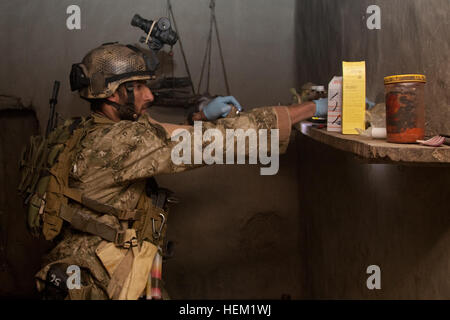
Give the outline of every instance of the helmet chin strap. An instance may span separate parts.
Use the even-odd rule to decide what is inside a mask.
[[[138,119],[138,115],[135,110],[135,103],[134,88],[133,83],[129,82],[130,83],[125,83],[125,87],[127,92],[127,100],[126,104],[120,104],[106,99],[105,103],[114,107],[115,107],[119,114],[119,116],[122,120],[126,120],[135,121]]]

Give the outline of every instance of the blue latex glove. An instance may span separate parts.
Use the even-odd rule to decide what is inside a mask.
[[[375,102],[370,101],[366,96],[366,109],[369,110],[371,109],[376,105]]]
[[[225,97],[218,97],[214,99],[207,105],[202,110],[204,114],[208,120],[215,120],[221,117],[225,117],[228,115],[232,108],[230,104],[234,105],[239,111],[242,111],[242,108],[238,101],[232,96],[227,96]]]
[[[314,117],[318,117],[325,118],[327,117],[328,109],[328,99],[326,98],[320,98],[322,99],[314,100],[313,101],[316,105],[316,112],[314,115]]]

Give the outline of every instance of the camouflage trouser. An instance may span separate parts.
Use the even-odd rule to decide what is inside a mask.
[[[108,299],[106,290],[109,280],[109,276],[95,253],[95,249],[102,240],[100,237],[67,229],[63,233],[63,240],[45,257],[43,262],[44,266],[36,275],[37,287],[38,291],[42,293],[44,299],[55,299],[59,298],[80,299]],[[66,271],[69,266],[76,266],[80,268],[81,278],[81,289],[68,289],[66,283],[68,276]]]
[[[89,273],[89,271],[81,269],[81,283],[79,288],[68,289],[66,282],[68,278],[66,271],[69,265],[65,263],[55,263],[50,266],[45,284],[45,286],[41,292],[42,299],[47,300],[104,300],[108,299],[108,296],[104,290]]]
[[[97,256],[95,251],[102,239],[99,237],[68,229],[64,231],[63,239],[44,259],[44,267],[36,274],[37,288],[44,299],[97,300],[104,300],[109,299],[107,292],[107,288],[110,280],[108,273]],[[80,283],[81,287],[72,289],[68,288],[67,283],[69,276],[67,270],[69,266],[75,266],[79,267],[81,278]],[[162,287],[163,299],[170,299],[167,293]]]

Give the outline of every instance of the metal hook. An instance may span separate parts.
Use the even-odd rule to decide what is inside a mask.
[[[155,224],[155,220],[156,219],[152,218],[152,223],[153,237],[156,241],[157,240],[160,238],[162,230],[166,221],[165,215],[162,213],[159,214],[159,215],[162,219],[160,226],[158,231],[156,231]]]

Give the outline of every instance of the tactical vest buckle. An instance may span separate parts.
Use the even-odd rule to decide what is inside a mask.
[[[137,247],[138,245],[138,241],[136,237],[133,237],[133,238],[128,241],[127,241],[123,243],[123,247],[124,249],[128,249],[132,247]]]

